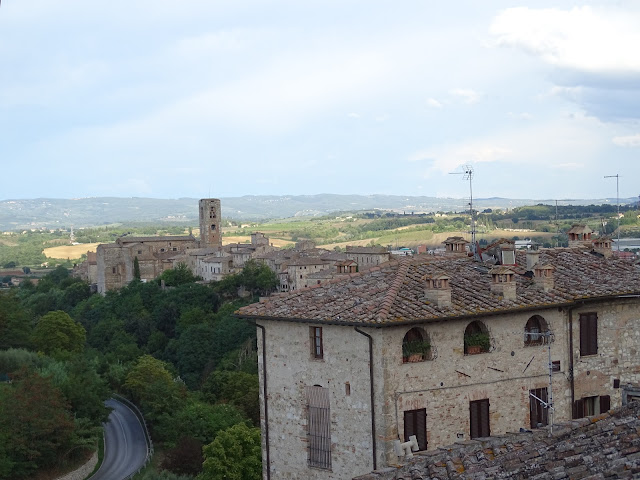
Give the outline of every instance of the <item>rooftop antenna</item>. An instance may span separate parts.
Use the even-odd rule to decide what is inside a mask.
[[[475,259],[477,260],[478,254],[476,247],[476,234],[475,217],[473,207],[472,180],[474,172],[472,165],[465,165],[462,172],[452,172],[449,174],[459,175],[463,175],[463,180],[469,180],[470,195],[469,208],[470,206],[471,228],[471,234],[472,238],[471,243],[471,251],[473,254]]]
[[[604,178],[616,178],[616,187],[617,197],[616,195],[617,203],[616,201],[617,207],[617,247],[618,253],[620,250],[620,221],[619,188],[619,174],[614,175],[604,176]]]
[[[552,386],[553,365],[551,351],[551,344],[554,339],[554,335],[548,328],[545,333],[539,332],[525,332],[525,336],[529,336],[534,340],[544,336],[547,345],[548,355],[548,374],[549,378],[548,383],[548,396],[547,401],[537,397],[537,396],[530,392],[529,395],[537,401],[541,403],[548,411],[549,437],[553,436],[554,416],[555,411],[553,399]]]

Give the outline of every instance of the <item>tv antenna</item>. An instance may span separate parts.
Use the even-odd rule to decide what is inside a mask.
[[[617,247],[618,253],[620,250],[620,216],[619,193],[619,174],[614,175],[604,176],[604,178],[616,178],[616,188],[617,196],[616,194],[617,214]]]
[[[541,337],[543,337],[547,345],[548,355],[548,373],[549,377],[548,384],[548,397],[546,401],[538,397],[530,392],[529,395],[541,404],[548,411],[547,420],[549,427],[549,437],[553,436],[554,418],[555,410],[554,406],[552,388],[553,365],[551,351],[551,344],[554,339],[554,334],[548,329],[545,333],[539,332],[525,332],[525,336],[529,336],[533,340],[537,340]]]
[[[471,234],[472,238],[471,243],[471,250],[476,260],[478,256],[476,246],[476,234],[475,217],[473,207],[472,180],[474,173],[474,168],[470,165],[465,165],[462,172],[452,172],[449,174],[458,175],[463,175],[463,180],[469,180],[470,195],[469,208],[470,206],[471,228]]]

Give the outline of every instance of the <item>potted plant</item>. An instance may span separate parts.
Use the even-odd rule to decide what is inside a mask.
[[[464,342],[466,354],[475,354],[484,352],[488,352],[490,348],[490,338],[488,333],[482,332],[475,333],[464,335]]]
[[[424,361],[428,357],[430,349],[430,342],[427,340],[419,340],[415,341],[407,342],[403,344],[403,363],[411,363]]]

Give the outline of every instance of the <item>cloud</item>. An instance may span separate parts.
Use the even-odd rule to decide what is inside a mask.
[[[557,86],[551,92],[577,104],[588,113],[606,121],[640,118],[640,57],[637,53],[637,47],[640,43],[640,9],[634,9],[627,6],[624,10],[615,6],[597,8],[586,6],[565,10],[555,8],[537,9],[522,7],[506,9],[495,17],[488,32],[493,36],[492,46],[505,47],[523,51],[539,59],[551,69],[547,77]]]
[[[523,49],[550,64],[561,67],[589,72],[604,71],[620,72],[627,71],[640,72],[640,58],[637,54],[637,47],[640,43],[640,32],[637,27],[640,22],[640,13],[602,8],[596,9],[586,6],[569,10],[552,9],[533,9],[525,7],[511,8],[504,11],[497,16],[490,27],[490,32],[495,38],[496,45]]]
[[[634,134],[636,135],[622,136],[615,136],[612,140],[615,145],[626,147],[640,147],[640,134]]]
[[[428,106],[432,108],[441,109],[443,106],[443,104],[437,100],[433,98],[430,98],[426,100],[427,106]]]
[[[353,112],[346,115],[350,118],[356,118],[356,119],[360,118],[360,115],[356,113]]]
[[[452,89],[449,93],[455,97],[461,98],[465,103],[470,104],[475,104],[480,100],[481,96],[480,94],[471,89],[463,89],[457,88],[459,89]]]

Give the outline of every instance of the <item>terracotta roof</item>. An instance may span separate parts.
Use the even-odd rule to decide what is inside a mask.
[[[587,225],[583,224],[574,224],[571,229],[566,233],[569,234],[574,233],[576,234],[593,233],[593,230],[588,227]]]
[[[635,293],[640,293],[640,269],[631,262],[616,258],[606,259],[579,249],[540,249],[540,263],[554,265],[554,288],[548,291],[541,291],[528,276],[523,275],[526,271],[526,252],[516,252],[517,265],[508,267],[516,272],[516,300],[508,300],[490,292],[491,281],[490,267],[467,257],[446,258],[423,255],[385,263],[364,272],[351,274],[305,289],[273,295],[259,303],[240,308],[237,312],[239,316],[350,324],[392,324],[425,321],[462,316],[486,315],[519,309],[538,308],[571,303],[577,300]],[[426,300],[424,296],[424,280],[425,276],[444,273],[450,277],[451,306],[439,306]]]
[[[294,258],[287,260],[287,265],[292,266],[318,265],[329,265],[331,261],[327,260],[327,261],[317,257],[297,257],[299,258]]]
[[[387,468],[354,478],[353,480],[438,479],[444,480],[497,479],[511,478],[518,479],[616,479],[640,477],[640,404],[636,402],[604,414],[555,425],[552,437],[547,428],[459,442],[433,451],[420,452],[399,468]]]
[[[383,247],[368,247],[350,246],[346,246],[346,254],[383,254],[390,253]]]
[[[195,242],[196,239],[193,236],[189,235],[187,236],[150,236],[142,237],[132,236],[120,237],[116,239],[116,243],[121,245],[124,244],[148,242],[183,241],[191,241]]]

